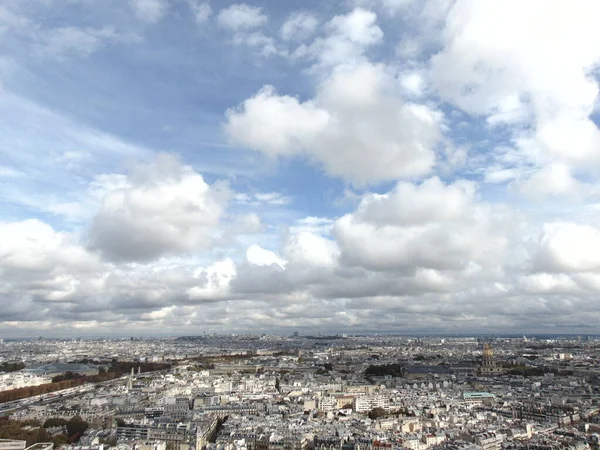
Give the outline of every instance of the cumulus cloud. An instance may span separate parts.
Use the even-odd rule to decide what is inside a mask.
[[[477,302],[474,297],[481,295],[490,283],[495,286],[487,295],[506,295],[511,289],[510,279],[504,274],[504,266],[508,257],[508,240],[514,238],[510,214],[501,208],[495,208],[478,200],[474,183],[463,181],[446,184],[434,177],[420,184],[402,182],[386,194],[365,194],[355,211],[333,222],[329,219],[310,217],[299,220],[290,230],[278,253],[268,252],[261,258],[247,256],[232,283],[233,293],[266,299],[292,297],[294,293],[302,293],[315,305],[322,301],[335,303],[341,299],[353,299],[344,303],[343,311],[357,323],[382,319],[378,314],[392,314],[402,306],[407,314],[411,311],[411,317],[440,314],[449,318],[453,316],[452,304]],[[252,252],[262,254],[253,247]],[[509,281],[506,285],[497,280]]]
[[[594,19],[600,12],[600,4],[594,1],[580,0],[571,2],[536,0],[524,3],[516,0],[499,3],[494,1],[460,0],[455,2],[445,19],[441,51],[431,59],[432,80],[442,96],[472,115],[482,115],[492,123],[532,125],[532,132],[522,131],[523,137],[545,155],[570,163],[585,164],[600,162],[600,132],[590,117],[598,96],[598,85],[593,72],[600,62],[600,49],[595,43],[600,37],[600,32]],[[517,126],[514,133],[522,134]]]
[[[246,253],[246,259],[239,267],[232,285],[233,292],[244,295],[251,294],[268,297],[275,294],[290,294],[295,291],[304,291],[309,290],[314,286],[326,285],[330,283],[335,283],[334,273],[338,266],[339,250],[336,243],[328,237],[311,231],[298,229],[291,229],[280,250],[280,254],[267,250],[256,245],[250,246]]]
[[[58,116],[7,92],[32,61],[22,55],[40,56],[54,75],[47,80],[50,88],[72,57],[85,57],[94,71],[94,53],[101,52],[103,62],[110,61],[112,44],[135,41],[147,46],[135,31],[126,33],[97,13],[91,21],[69,20],[67,7],[61,24],[32,20],[44,16],[45,2],[9,2],[0,6],[0,33],[6,56],[0,58],[3,80],[8,72],[16,74],[2,92],[4,128],[0,140],[11,158],[0,169],[7,212],[0,225],[0,326],[6,334],[24,331],[104,334],[126,329],[128,333],[196,333],[200,330],[220,331],[281,329],[396,331],[497,332],[596,326],[597,296],[600,288],[600,224],[597,215],[597,167],[600,144],[597,122],[598,88],[598,2],[545,0],[495,2],[491,0],[350,0],[351,9],[322,17],[307,11],[290,11],[272,21],[266,8],[240,2],[213,10],[206,0],[185,0],[183,7],[197,25],[216,32],[250,57],[235,58],[235,66],[215,65],[214,79],[243,75],[247,83],[227,91],[229,109],[223,127],[231,143],[283,161],[284,175],[249,166],[249,178],[231,178],[231,188],[165,154],[122,175],[115,167],[131,159],[146,160],[151,151]],[[128,0],[116,14],[170,29],[179,19],[169,0]],[[210,51],[223,49],[221,40],[184,32],[189,49],[201,42]],[[302,157],[337,181],[320,176],[312,187],[311,168],[291,166]],[[169,142],[163,132],[155,146],[185,142],[184,136]],[[350,194],[334,205],[318,201],[340,197],[342,189]],[[142,83],[127,95],[134,104],[136,92],[147,94]],[[27,115],[27,138],[16,132]],[[242,165],[265,159],[246,153]],[[222,162],[216,150],[206,164]],[[140,32],[161,32],[136,24]],[[206,27],[214,12],[216,28]],[[540,208],[538,200],[553,197]]]
[[[75,238],[66,233],[56,232],[53,228],[37,219],[30,219],[21,222],[7,223],[0,223],[0,234],[3,238],[0,242],[0,254],[3,268],[22,269],[30,271],[49,271],[56,267],[62,267],[80,270],[90,269],[98,263],[97,259],[80,246]]]
[[[306,136],[317,135],[325,128],[329,120],[329,114],[312,103],[300,103],[296,98],[287,96],[279,96],[272,86],[266,86],[253,97],[245,101],[242,107],[228,110],[227,117],[226,131],[235,141],[274,156],[294,153]]]
[[[529,263],[526,271],[519,276],[516,289],[529,295],[539,295],[547,302],[562,302],[565,314],[574,315],[574,304],[577,304],[581,311],[589,311],[600,289],[600,259],[597,254],[600,244],[600,229],[590,224],[561,221],[545,223],[541,228],[537,240],[532,240],[528,244]],[[581,318],[577,320],[586,321]]]
[[[170,317],[169,312],[174,314],[182,308],[202,302],[209,302],[230,298],[229,284],[236,271],[235,265],[231,259],[220,260],[205,266],[197,264],[191,259],[175,258],[151,265],[139,264],[117,264],[104,262],[80,243],[77,236],[55,230],[37,219],[18,222],[0,222],[0,271],[2,278],[0,285],[0,297],[7,300],[0,315],[0,321],[5,324],[9,320],[17,321],[23,326],[43,319],[59,328],[64,319],[94,330],[105,325],[108,332],[120,321],[134,328],[137,320],[155,321]]]
[[[555,162],[541,168],[525,179],[517,183],[518,189],[526,196],[537,198],[549,196],[574,196],[582,193],[583,184],[573,177],[569,166],[563,163]]]
[[[136,168],[127,180],[127,186],[107,192],[102,201],[102,206],[93,219],[89,233],[89,247],[98,251],[107,259],[119,261],[147,261],[163,256],[209,248],[213,240],[229,196],[227,189],[217,186],[211,186],[204,181],[203,177],[188,166],[183,166],[172,156],[162,155],[152,164]]]
[[[566,222],[552,222],[544,225],[537,252],[534,258],[534,267],[541,271],[560,272],[595,272],[600,271],[600,229],[589,225]]]
[[[187,294],[191,300],[198,301],[215,301],[227,298],[230,291],[230,286],[231,280],[236,276],[236,266],[232,259],[225,259],[216,262],[206,268],[201,269],[196,273],[196,277],[204,277],[205,282],[199,286],[195,286],[188,289]]]
[[[409,72],[403,73],[400,77],[400,84],[406,94],[410,97],[419,97],[423,95],[425,87],[425,82],[422,75],[417,72]]]
[[[501,212],[496,212],[493,207],[476,201],[473,188],[469,183],[462,182],[446,185],[435,177],[418,185],[399,183],[394,190],[384,195],[368,194],[361,201],[356,212],[344,216],[336,222],[334,232],[340,244],[343,259],[347,264],[361,266],[378,270],[423,268],[464,270],[471,265],[491,265],[500,262],[507,245],[506,225],[501,217]]]
[[[283,249],[283,253],[290,263],[298,266],[323,269],[333,269],[337,265],[339,256],[339,250],[336,243],[325,237],[309,231],[299,231],[301,232],[291,234],[288,239]]]
[[[339,69],[321,84],[314,99],[303,102],[294,97],[278,95],[272,87],[267,86],[237,108],[228,110],[225,130],[233,141],[239,144],[265,153],[271,156],[305,154],[324,165],[329,173],[361,184],[404,177],[423,175],[430,171],[435,161],[434,149],[441,137],[441,114],[423,105],[404,103],[394,89],[393,80],[384,66],[365,63],[350,69]]]
[[[265,249],[257,245],[253,245],[247,248],[246,255],[246,260],[251,264],[259,266],[268,266],[275,265],[284,268],[286,264],[286,261],[273,252]]]
[[[522,287],[525,292],[533,294],[571,294],[576,293],[579,289],[576,283],[566,274],[560,274],[538,273],[539,274],[524,275],[519,281],[520,287]]]
[[[23,319],[31,320],[37,317],[33,310],[46,314],[48,306],[43,306],[44,303],[71,301],[78,291],[95,289],[100,281],[95,276],[102,266],[100,260],[79,244],[76,236],[55,230],[50,226],[36,219],[30,219],[25,221],[0,223],[0,296],[6,296],[8,300],[5,306],[7,310],[0,314],[0,320],[6,320],[6,316],[19,316]],[[32,308],[32,302],[41,302],[40,306]],[[12,308],[10,304],[22,305],[18,308]]]
[[[346,37],[349,41],[364,45],[371,45],[380,41],[383,37],[383,33],[379,27],[375,25],[377,16],[373,12],[360,8],[356,8],[350,14],[336,16],[329,22],[327,26],[332,32],[332,34]]]

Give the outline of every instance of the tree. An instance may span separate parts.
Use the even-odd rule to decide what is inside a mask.
[[[368,413],[368,417],[373,420],[377,419],[381,417],[386,417],[387,413],[383,408],[377,407],[375,408],[374,408]]]
[[[67,425],[67,421],[65,419],[59,418],[49,418],[44,422],[43,427],[46,428],[57,427],[61,427]]]
[[[60,434],[58,435],[53,437],[52,439],[53,445],[54,443],[54,448],[57,448],[62,446],[68,443],[68,437],[64,434]]]
[[[68,421],[66,425],[67,425],[67,433],[69,437],[75,436],[76,434],[82,435],[86,431],[88,427],[88,423],[84,421],[80,416],[75,416]]]
[[[404,367],[399,364],[388,364],[386,365],[369,365],[365,371],[365,376],[383,376],[388,375],[394,377],[402,377],[404,374]]]
[[[99,443],[102,444],[106,445],[109,447],[116,447],[117,445],[117,439],[116,437],[112,437],[107,439],[101,438]]]
[[[3,362],[0,366],[0,372],[13,372],[21,370],[25,368],[25,364],[21,362]]]

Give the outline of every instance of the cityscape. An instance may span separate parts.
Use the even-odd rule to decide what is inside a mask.
[[[600,340],[596,336],[536,337],[435,337],[326,335],[307,337],[294,332],[291,336],[261,335],[210,335],[154,339],[49,339],[13,340],[0,343],[0,356],[5,372],[0,380],[0,447],[8,449],[27,448],[75,450],[131,449],[150,450],[366,450],[405,449],[420,450],[597,449],[600,444]]]

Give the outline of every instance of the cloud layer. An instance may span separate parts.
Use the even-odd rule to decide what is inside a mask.
[[[304,330],[328,332],[516,332],[597,333],[597,296],[600,291],[600,233],[599,206],[600,138],[598,107],[600,56],[597,0],[508,0],[362,0],[295,10],[284,4],[215,3],[197,0],[140,0],[99,2],[84,16],[76,1],[65,6],[59,21],[50,2],[9,0],[0,5],[0,282],[0,331],[5,335],[183,334]]]

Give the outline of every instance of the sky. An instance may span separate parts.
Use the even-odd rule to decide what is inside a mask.
[[[0,11],[0,336],[158,336],[212,333],[600,333],[600,103],[598,99],[600,67],[600,3],[596,0],[266,0],[246,3],[221,0],[1,0]]]

